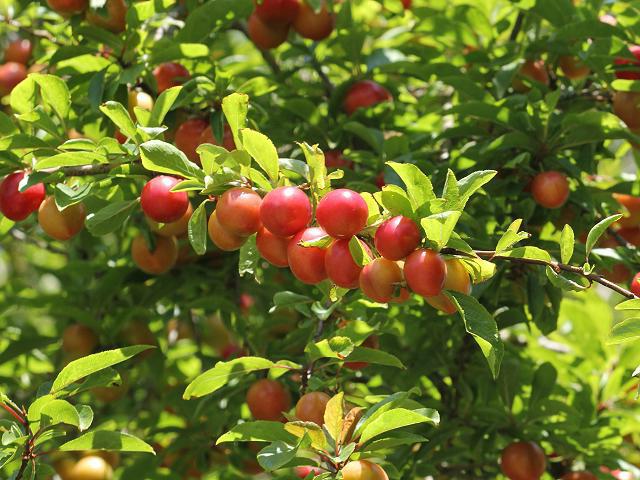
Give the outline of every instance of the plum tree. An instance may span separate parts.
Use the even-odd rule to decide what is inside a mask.
[[[31,57],[33,49],[33,45],[31,41],[23,38],[19,38],[9,43],[6,48],[4,54],[4,62],[13,62],[27,65]]]
[[[154,235],[155,248],[151,250],[144,235],[141,234],[134,238],[131,247],[131,255],[134,262],[140,269],[149,274],[158,275],[165,273],[171,269],[176,263],[178,255],[178,246],[174,237],[166,237]]]
[[[291,402],[289,393],[281,383],[277,381],[268,379],[261,379],[252,384],[247,393],[246,400],[252,415],[257,420],[280,421],[283,417],[283,412],[288,411],[291,407]]]
[[[88,0],[47,0],[47,4],[51,9],[64,16],[68,16],[79,13],[83,12],[87,8],[88,4]]]
[[[200,158],[196,151],[199,146],[203,143],[202,136],[209,126],[209,123],[203,119],[199,118],[192,118],[182,123],[176,131],[174,142],[177,148],[181,150],[187,157],[190,160],[200,164]]]
[[[368,207],[366,202],[360,194],[350,189],[337,189],[331,191],[323,197],[318,204],[316,210],[316,219],[318,223],[325,231],[329,235],[334,238],[341,239],[348,239],[362,230],[366,225],[368,217]]]
[[[385,88],[379,84],[371,80],[362,80],[354,83],[350,86],[345,96],[343,103],[343,108],[348,115],[353,115],[358,109],[370,107],[383,102],[391,101],[393,98],[390,92]]]
[[[628,47],[628,49],[631,56],[636,57],[635,61],[627,58],[619,57],[614,60],[614,64],[619,67],[627,65],[635,67],[631,70],[626,70],[622,68],[617,68],[615,72],[616,77],[620,79],[633,80],[639,80],[640,78],[640,55],[640,45],[632,45]]]
[[[262,0],[261,2],[255,1],[255,13],[263,22],[271,24],[291,24],[296,18],[300,8],[300,0]]]
[[[8,62],[0,65],[0,97],[9,95],[15,87],[27,77],[27,69],[22,63],[12,62]]]
[[[404,279],[401,267],[395,262],[381,257],[375,259],[368,264],[364,266],[360,274],[359,281],[360,288],[365,295],[375,301],[381,303],[405,301],[408,297],[408,292],[401,285]]]
[[[531,183],[531,192],[534,199],[538,204],[546,208],[553,209],[560,208],[567,201],[570,192],[567,178],[564,173],[557,171],[548,171],[539,173],[535,176]]]
[[[249,236],[257,232],[261,225],[261,215],[260,215],[262,199],[256,192],[249,188],[245,187],[237,187],[226,191],[219,199],[216,206],[216,210],[218,222],[228,231],[238,236]]]
[[[260,209],[260,219],[263,225],[271,232],[275,235],[282,237],[290,237],[307,227],[312,217],[312,209],[310,201],[306,194],[302,190],[297,187],[289,186],[279,187],[267,193],[262,202]]]
[[[332,282],[338,286],[351,289],[359,287],[359,279],[362,268],[354,260],[350,251],[349,244],[350,240],[346,239],[334,240],[327,249],[325,257],[325,269],[328,277]],[[368,248],[362,243],[364,249],[370,252]]]
[[[183,237],[188,233],[188,227],[189,221],[193,213],[193,208],[190,202],[188,204],[185,212],[177,221],[161,224],[147,217],[147,222],[153,232],[165,237],[174,237],[178,238]]]
[[[318,246],[311,246],[307,247],[300,245],[300,242],[312,242],[320,239],[326,236],[326,232],[322,228],[316,227],[311,227],[302,230],[292,237],[288,244],[287,251],[289,266],[294,276],[303,283],[310,284],[316,284],[327,278],[327,274],[325,266],[325,261],[326,249]]]
[[[91,328],[83,324],[71,324],[64,329],[62,337],[62,350],[73,358],[78,358],[88,355],[94,351],[98,344],[98,337]]]
[[[111,480],[113,476],[113,469],[103,458],[93,455],[80,458],[71,469],[68,478],[63,478],[63,480]]]
[[[255,12],[250,15],[247,28],[249,37],[255,45],[261,49],[266,50],[275,48],[281,45],[287,40],[289,32],[289,24],[270,24],[261,19]]]
[[[124,0],[107,0],[104,6],[101,10],[91,8],[87,10],[86,15],[87,22],[93,25],[110,31],[116,33],[120,33],[124,31],[126,27],[126,20],[127,6]]]
[[[503,473],[511,480],[538,480],[544,474],[546,467],[546,457],[540,446],[533,442],[519,441],[508,445],[503,451],[501,456],[500,465]]]
[[[71,205],[61,211],[57,206],[53,196],[48,196],[40,205],[38,212],[38,221],[43,231],[53,238],[62,241],[68,240],[78,234],[83,228],[86,215],[86,209],[82,203]]]
[[[310,5],[303,1],[300,6],[299,12],[293,22],[293,28],[302,37],[317,41],[322,40],[330,36],[334,28],[335,20],[334,16],[327,6],[326,0],[323,0],[320,11],[316,13]]]
[[[388,480],[388,477],[384,469],[375,463],[367,460],[357,460],[348,462],[341,470],[343,480]]]
[[[211,240],[220,250],[227,251],[234,251],[239,249],[246,243],[247,237],[238,235],[228,230],[218,222],[217,210],[211,213],[208,223],[208,233]]]
[[[8,175],[0,184],[0,211],[6,217],[14,221],[20,221],[25,219],[32,213],[37,210],[44,199],[46,194],[44,185],[41,182],[31,186],[21,192],[18,188],[26,175],[24,171],[19,171]]]
[[[380,255],[387,259],[397,261],[405,258],[417,248],[421,240],[421,233],[416,223],[408,217],[398,215],[383,222],[376,231],[374,239],[375,247]]]
[[[443,289],[462,293],[468,295],[471,290],[471,282],[470,277],[462,261],[458,259],[445,259],[446,267],[446,276]],[[435,308],[447,314],[454,314],[457,310],[454,304],[443,292],[438,295],[431,297],[426,297],[426,301]]]
[[[439,295],[442,291],[447,275],[447,265],[441,256],[435,251],[428,249],[418,249],[411,253],[406,259],[404,266],[404,275],[409,288],[414,292],[425,297],[433,297]]]
[[[157,66],[153,71],[153,75],[156,81],[158,94],[172,87],[180,85],[190,78],[190,73],[185,67],[178,63],[174,62],[168,62]]]
[[[640,128],[640,92],[626,91],[616,91],[613,96],[613,111],[630,129],[634,130]]]
[[[291,237],[280,237],[275,235],[265,228],[263,226],[258,232],[256,238],[256,246],[258,251],[263,258],[276,267],[288,267],[288,260],[287,247]]]
[[[295,408],[295,415],[298,420],[309,422],[312,422],[320,426],[324,425],[324,415],[327,404],[331,398],[325,392],[311,392],[303,395],[298,401]]]
[[[172,192],[171,189],[181,182],[177,178],[165,175],[161,175],[152,179],[146,183],[141,193],[140,200],[142,209],[146,216],[154,221],[162,223],[169,223],[178,221],[185,213],[188,209],[189,205],[189,200],[186,192]]]
[[[512,86],[515,91],[521,93],[525,93],[531,89],[523,80],[523,78],[548,86],[550,82],[549,75],[543,60],[526,60],[521,66],[516,77],[513,79]]]

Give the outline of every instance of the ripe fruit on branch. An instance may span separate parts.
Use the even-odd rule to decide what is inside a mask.
[[[331,237],[341,239],[343,238],[348,239],[362,230],[366,225],[368,217],[368,207],[366,202],[360,194],[352,190],[346,189],[337,189],[330,192],[323,197],[318,204],[316,211],[316,219],[318,223]]]
[[[443,289],[462,293],[468,295],[471,290],[471,284],[470,277],[462,261],[458,259],[449,259],[445,261],[447,268],[447,273]],[[443,293],[433,297],[426,297],[426,301],[435,308],[447,314],[454,314],[457,310],[454,303]]]
[[[399,215],[383,222],[378,228],[375,235],[375,246],[380,255],[390,260],[400,260],[406,257],[417,248],[421,240],[421,235],[418,225],[410,218]]]
[[[319,467],[313,466],[296,466],[294,469],[296,476],[301,479],[304,479],[311,474],[318,476],[325,471]]]
[[[176,263],[178,255],[178,246],[175,238],[155,235],[155,249],[151,251],[144,236],[140,234],[133,240],[131,250],[132,259],[140,269],[149,274],[158,275],[165,273],[171,269]]]
[[[173,222],[162,224],[154,221],[147,217],[147,222],[153,232],[164,237],[175,237],[177,238],[185,236],[188,232],[188,227],[189,221],[193,213],[193,208],[189,202],[187,208],[187,209],[183,215],[177,220]]]
[[[521,77],[525,77],[530,80],[541,83],[548,86],[550,82],[549,76],[544,61],[540,60],[527,60],[521,66],[516,77],[512,80],[512,86],[515,91],[521,93],[525,93],[529,91],[530,87],[524,83]]]
[[[358,287],[360,274],[363,269],[354,261],[349,248],[350,239],[340,239],[334,241],[327,249],[325,257],[325,268],[329,279],[339,287],[352,289]],[[362,244],[368,252],[369,250],[366,245]]]
[[[531,182],[531,192],[534,199],[538,204],[546,208],[553,209],[561,207],[567,200],[570,192],[567,178],[564,173],[556,171],[548,171],[537,174]]]
[[[611,194],[615,200],[626,209],[625,216],[616,222],[616,224],[623,228],[637,227],[640,223],[640,197],[638,197],[626,194],[616,193]]]
[[[640,128],[640,92],[615,91],[613,98],[613,111],[627,126],[629,128],[633,130]]]
[[[257,420],[280,421],[283,417],[282,413],[289,410],[291,406],[291,402],[289,393],[282,384],[277,381],[268,379],[263,379],[254,383],[247,392],[246,401],[253,416]]]
[[[312,422],[320,426],[324,425],[324,415],[326,406],[330,399],[329,395],[322,392],[311,392],[302,396],[296,404],[295,413],[297,419],[303,421]]]
[[[144,110],[150,111],[153,109],[154,101],[152,97],[147,93],[143,91],[139,90],[131,90],[128,94],[128,109],[130,116],[134,119],[136,118],[134,108],[135,106]]]
[[[338,168],[343,169],[353,169],[354,165],[353,162],[344,157],[340,150],[331,150],[324,153],[325,159],[325,164],[328,169],[334,169]]]
[[[105,460],[111,467],[116,468],[120,463],[120,456],[119,452],[115,451],[97,450],[88,450],[81,453],[82,458],[90,456],[96,456],[101,458]]]
[[[33,48],[31,41],[27,39],[18,39],[9,43],[4,52],[4,62],[14,62],[27,65],[31,57]]]
[[[416,293],[425,297],[431,297],[439,295],[442,291],[447,274],[447,265],[440,255],[435,251],[428,249],[417,249],[406,258],[404,269],[404,275],[410,289]]]
[[[393,100],[389,91],[379,84],[370,80],[362,80],[351,85],[346,95],[343,103],[343,107],[347,114],[351,115],[360,108],[366,108],[384,102]]]
[[[324,0],[320,11],[317,14],[310,5],[303,1],[300,6],[300,10],[293,23],[293,27],[299,35],[305,38],[317,41],[321,40],[330,36],[334,28],[335,22],[334,15],[328,10],[326,0]]]
[[[189,200],[186,192],[173,192],[170,190],[181,181],[177,178],[165,175],[161,175],[152,179],[145,184],[140,197],[142,210],[151,219],[160,223],[169,223],[177,221],[184,215],[189,206]]]
[[[74,480],[111,480],[113,476],[113,468],[104,459],[98,456],[87,456],[80,459],[71,469],[69,479]]]
[[[86,14],[86,19],[88,23],[115,33],[120,33],[126,30],[126,19],[127,7],[124,0],[106,0],[106,4],[99,10],[90,8]]]
[[[247,28],[248,35],[252,42],[260,49],[266,50],[278,47],[286,41],[289,33],[289,24],[270,24],[264,21],[254,12],[249,16]]]
[[[202,143],[201,138],[206,129],[209,127],[209,123],[203,119],[197,118],[192,118],[182,123],[175,132],[174,142],[177,148],[183,152],[187,157],[190,160],[200,164],[200,158],[196,151],[199,146]]]
[[[123,382],[121,385],[100,387],[95,387],[91,389],[91,393],[99,400],[104,403],[109,403],[117,401],[124,397],[128,389],[128,385]]]
[[[597,477],[593,474],[589,472],[585,471],[581,471],[577,472],[571,472],[564,475],[561,479],[562,480],[597,480]]]
[[[295,20],[300,8],[300,0],[260,0],[258,1],[254,1],[255,7],[255,14],[264,22],[270,24],[290,24]]]
[[[231,129],[228,124],[224,125],[222,142],[219,141],[215,136],[211,127],[212,126],[208,126],[202,133],[199,140],[201,145],[205,143],[222,146],[229,151],[237,150]]]
[[[172,62],[164,63],[156,67],[153,71],[157,86],[158,93],[161,93],[169,88],[180,85],[187,81],[190,77],[189,71],[185,67],[178,63]]]
[[[591,72],[590,68],[586,65],[578,58],[574,56],[568,55],[564,55],[559,58],[558,61],[559,66],[563,73],[566,77],[572,80],[579,80],[584,78],[588,76]]]
[[[65,328],[62,337],[62,348],[64,352],[75,358],[83,357],[92,353],[98,344],[98,338],[92,329],[85,325],[81,324],[74,324]]]
[[[636,61],[626,58],[617,58],[614,60],[614,64],[619,66],[622,65],[628,65],[633,66],[633,70],[616,69],[615,76],[620,79],[635,80],[640,80],[640,45],[632,45],[628,47],[631,54],[637,59]]]
[[[535,442],[521,442],[513,442],[503,450],[501,457],[501,468],[505,476],[512,480],[537,480],[544,474],[546,466],[546,459],[543,451]]]
[[[297,187],[291,186],[279,187],[267,193],[262,202],[260,209],[260,218],[263,225],[271,232],[275,235],[282,237],[289,237],[297,233],[308,225],[312,217],[312,209],[310,201],[306,194],[302,190]]]
[[[258,232],[256,238],[256,246],[258,251],[263,258],[276,267],[288,267],[288,262],[287,249],[290,238],[288,237],[277,237],[263,226]]]
[[[27,70],[24,64],[14,62],[8,62],[0,66],[0,97],[9,95],[14,88],[27,77]]]
[[[211,240],[220,250],[227,251],[234,251],[240,249],[247,240],[247,237],[237,235],[229,231],[221,225],[217,217],[217,210],[211,214],[208,223],[208,233]]]
[[[359,279],[359,284],[361,289],[366,296],[377,302],[382,303],[405,301],[408,297],[408,293],[406,289],[398,286],[404,281],[402,270],[396,262],[383,258],[376,258],[362,269]],[[396,294],[398,288],[400,292]]]
[[[38,213],[38,221],[44,232],[54,239],[62,241],[68,240],[76,235],[83,228],[86,215],[86,209],[82,203],[69,206],[60,212],[53,196],[49,196],[41,203]]]
[[[243,187],[237,187],[226,191],[220,198],[217,203],[216,208],[218,222],[228,231],[239,236],[249,236],[257,232],[261,226],[260,213],[262,199],[256,192],[249,188]]]
[[[638,297],[640,297],[640,273],[636,273],[630,284],[630,290]]]
[[[410,9],[412,5],[412,0],[401,0],[402,4],[405,10],[406,9]]]
[[[305,247],[298,244],[301,242],[311,242],[327,235],[323,228],[311,227],[300,231],[290,240],[287,249],[288,260],[290,269],[295,277],[302,282],[308,284],[316,284],[327,278],[325,263],[326,248],[322,248],[315,246]]]
[[[343,480],[388,480],[388,477],[385,471],[378,465],[367,460],[358,460],[349,462],[342,468],[342,476]]]
[[[80,13],[86,9],[88,5],[88,0],[47,0],[47,3],[51,9],[63,16],[69,16],[75,14]]]
[[[30,214],[38,209],[45,197],[45,186],[41,183],[31,186],[22,192],[19,191],[19,185],[25,176],[25,172],[19,171],[8,175],[0,184],[0,211],[6,217],[14,221],[20,221],[26,219]]]

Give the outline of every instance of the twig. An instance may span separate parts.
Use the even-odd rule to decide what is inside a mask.
[[[26,421],[13,409],[9,406],[5,404],[1,404],[1,406],[17,420],[23,425],[26,425]]]
[[[73,177],[74,176],[87,176],[104,174],[108,173],[113,169],[123,165],[122,163],[109,163],[105,164],[96,164],[72,167],[56,167],[49,169],[43,169],[42,172],[50,173],[63,172],[67,176]]]
[[[315,361],[311,361],[305,369],[304,369],[301,381],[301,392],[303,395],[308,387],[308,382],[313,373]],[[313,337],[314,342],[318,340],[322,334],[324,326],[324,320],[319,319],[317,327]]]
[[[23,477],[27,467],[30,461],[34,459],[33,446],[33,433],[30,427],[29,422],[23,407],[24,417],[24,427],[28,434],[27,440],[25,444],[25,450],[22,457],[22,462],[19,470],[16,475],[15,480],[21,480]]]
[[[582,268],[553,261],[547,261],[538,259],[522,258],[502,256],[493,251],[479,251],[474,251],[475,255],[484,258],[488,258],[492,260],[504,260],[516,263],[538,265],[551,267],[556,272],[564,271],[580,275],[592,282],[598,283],[616,292],[629,299],[637,298],[632,292],[606,279],[600,275],[593,273],[586,274]],[[464,255],[464,252],[456,252],[459,253]]]
[[[515,41],[522,27],[524,19],[525,14],[524,11],[519,11],[509,38],[510,38],[510,41]]]

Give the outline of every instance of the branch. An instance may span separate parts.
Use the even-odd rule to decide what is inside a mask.
[[[9,413],[18,421],[23,425],[26,425],[26,421],[12,408],[9,406],[5,404],[1,404],[2,408],[3,408]]]
[[[616,292],[629,299],[637,298],[632,292],[606,279],[600,275],[593,273],[586,274],[582,268],[553,261],[548,261],[536,259],[509,257],[505,256],[501,256],[494,251],[473,251],[478,257],[485,258],[510,261],[516,263],[548,266],[558,273],[562,271],[578,274],[592,282],[598,283]]]
[[[43,169],[42,172],[51,173],[61,172],[70,177],[77,176],[87,176],[105,174],[109,173],[113,169],[123,165],[122,163],[108,163],[104,164],[96,164],[72,167],[56,167],[48,169]]]
[[[510,41],[515,41],[522,27],[524,19],[525,14],[524,11],[519,11],[509,38],[510,38]]]

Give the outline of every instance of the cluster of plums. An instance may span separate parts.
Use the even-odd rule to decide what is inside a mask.
[[[29,72],[28,65],[32,55],[33,47],[31,41],[27,39],[18,38],[8,43],[4,51],[3,62],[0,66],[0,97],[9,95],[14,88],[27,77]]]
[[[322,0],[321,9],[317,12],[303,0],[254,0],[255,8],[248,20],[248,35],[255,45],[262,49],[269,49],[276,48],[287,40],[290,28],[294,29],[301,37],[317,41],[327,38],[334,31],[335,21],[334,14],[329,10],[326,0]]]

